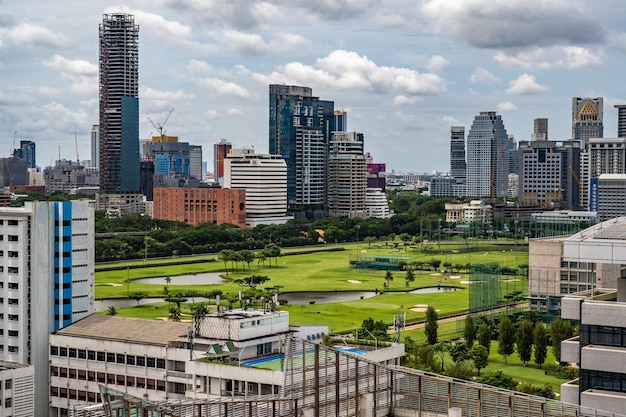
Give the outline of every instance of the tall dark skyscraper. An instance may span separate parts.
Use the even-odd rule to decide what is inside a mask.
[[[464,181],[466,177],[465,141],[465,126],[452,126],[451,129],[450,154],[450,175],[455,179]]]
[[[26,168],[36,168],[36,146],[35,142],[26,140],[22,140],[20,143],[20,149],[14,149],[13,152],[14,156],[18,158],[26,158]]]
[[[317,97],[313,97],[311,88],[298,86],[270,85],[269,90],[269,154],[280,155],[285,159],[287,166],[287,198],[289,207],[322,205],[326,208],[328,181],[328,155],[331,132],[335,131],[334,120],[334,102],[321,100]]]
[[[100,169],[100,188],[102,193],[139,192],[139,115],[138,92],[138,42],[139,26],[135,24],[133,14],[103,14],[103,20],[99,27],[99,121],[100,141],[99,145]]]

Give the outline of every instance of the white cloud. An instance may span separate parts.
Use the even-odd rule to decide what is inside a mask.
[[[411,95],[430,95],[441,94],[447,91],[445,80],[436,74],[422,73],[406,68],[379,66],[368,58],[357,53],[343,50],[335,50],[325,57],[317,59],[314,65],[307,65],[300,62],[291,62],[281,66],[275,71],[268,75],[251,73],[243,66],[237,67],[240,71],[249,73],[250,77],[263,84],[278,83],[315,85],[342,90],[350,90],[369,91],[379,93],[394,91]]]
[[[527,94],[542,93],[548,91],[547,87],[537,83],[535,77],[532,75],[526,74],[522,74],[516,79],[509,82],[510,87],[506,91],[507,94]]]
[[[75,93],[85,95],[97,94],[98,90],[98,66],[82,59],[71,60],[57,54],[53,56],[50,60],[42,62],[44,65],[60,72],[64,78],[70,80],[72,84],[71,89]]]
[[[54,33],[44,27],[30,23],[22,23],[18,25],[7,29],[0,30],[0,39],[5,38],[8,42],[16,45],[20,47],[35,46],[53,48],[63,48],[69,45],[70,43],[65,37]]]
[[[227,110],[227,114],[231,116],[239,116],[243,114],[243,112],[239,109],[235,108],[231,108]]]
[[[419,97],[407,97],[403,95],[399,95],[394,97],[393,101],[393,105],[396,106],[405,106],[414,105],[423,100],[419,100]]]
[[[258,34],[251,33],[234,30],[225,30],[221,32],[211,32],[210,35],[222,48],[229,51],[233,51],[241,55],[248,56],[294,54],[298,54],[298,48],[304,45],[310,44],[310,41],[302,36],[297,34],[277,32],[273,34],[273,39],[266,41]]]
[[[442,120],[442,124],[445,126],[463,126],[463,123],[459,121],[454,117],[449,115],[444,115],[441,120]]]
[[[218,113],[216,110],[210,109],[206,111],[205,115],[208,120],[214,120],[219,118]]]
[[[573,46],[563,47],[559,46],[544,48],[535,48],[527,50],[509,52],[501,51],[496,52],[494,59],[502,65],[509,68],[536,69],[553,69],[557,68],[570,69],[593,67],[602,65],[604,61],[604,52],[601,48],[595,51],[583,47]]]
[[[446,72],[450,63],[444,58],[441,56],[437,55],[432,57],[431,57],[426,66],[426,69],[431,72],[437,74],[441,74]]]
[[[201,78],[195,81],[201,86],[209,88],[215,91],[218,95],[222,95],[231,96],[242,98],[251,98],[252,94],[245,88],[238,85],[232,82],[225,81],[215,78]]]
[[[495,84],[501,82],[500,78],[499,78],[489,71],[481,67],[477,67],[471,75],[469,80],[473,83],[490,84]]]
[[[509,112],[516,111],[518,108],[514,103],[510,102],[501,102],[497,104],[497,111],[500,112]]]

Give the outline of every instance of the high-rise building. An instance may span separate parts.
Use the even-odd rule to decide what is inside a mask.
[[[228,156],[224,161],[224,188],[245,190],[246,210],[246,227],[252,228],[260,224],[283,224],[294,217],[287,215],[287,168],[284,160],[279,155],[256,154],[253,149],[232,149]]]
[[[180,142],[178,136],[162,136],[153,136],[151,141],[144,143],[144,160],[155,162],[155,173],[164,177],[175,178],[181,178],[190,176],[190,144],[187,142]]]
[[[214,171],[213,173],[215,182],[219,182],[224,176],[224,161],[227,157],[232,148],[232,143],[222,138],[217,142],[213,145],[214,155],[214,167]]]
[[[613,106],[617,109],[618,113],[617,138],[618,137],[626,137],[626,105],[622,104]]]
[[[472,197],[486,197],[495,198],[506,197],[508,188],[509,159],[508,154],[508,136],[502,118],[494,112],[489,111],[479,113],[474,119],[467,138],[467,196]]]
[[[24,159],[26,160],[26,168],[36,168],[36,146],[35,142],[22,140],[20,143],[20,148],[13,150],[13,156],[17,158]]]
[[[330,216],[341,217],[367,217],[365,202],[367,186],[367,161],[364,155],[364,134],[355,132],[344,132],[334,131],[330,141],[329,166],[328,210]]]
[[[0,360],[35,365],[35,381],[36,415],[47,415],[49,385],[48,334],[91,314],[94,309],[94,211],[86,200],[69,202],[27,202],[24,207],[12,208],[0,208],[0,234],[5,237],[0,242],[4,255],[2,259],[3,301],[0,305],[0,327],[4,330],[0,335]]]
[[[269,154],[282,156],[287,165],[287,194],[289,207],[316,206],[326,207],[328,183],[328,148],[331,132],[335,131],[334,120],[334,102],[322,100],[312,95],[312,89],[308,87],[280,85],[269,85]]]
[[[117,13],[103,15],[103,20],[99,27],[99,72],[100,76],[99,117],[100,142],[99,147],[100,165],[100,188],[102,193],[139,192],[139,112],[138,89],[138,42],[139,26],[135,24],[133,15]]]
[[[189,175],[199,180],[203,180],[202,169],[202,146],[198,145],[189,145]]]
[[[343,110],[334,110],[334,121],[335,131],[338,131],[343,132],[347,131],[347,111]]]
[[[574,97],[572,100],[572,139],[581,140],[583,144],[583,148],[585,148],[590,138],[603,138],[603,97],[591,98],[586,98]]]
[[[455,179],[463,181],[466,179],[466,170],[465,147],[465,126],[452,126],[451,129],[450,152],[450,175]]]
[[[509,154],[508,158],[509,162],[508,167],[508,174],[518,174],[518,144],[514,136],[515,135],[508,135],[508,154]]]
[[[91,145],[91,166],[99,169],[99,165],[100,163],[99,159],[100,143],[100,134],[98,125],[93,125],[91,129],[90,135]]]
[[[531,135],[531,141],[540,140],[549,140],[548,135],[548,118],[535,118],[533,125],[533,132]]]

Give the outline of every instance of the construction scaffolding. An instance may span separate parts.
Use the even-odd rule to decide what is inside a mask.
[[[501,289],[500,278],[499,272],[500,268],[496,262],[489,264],[479,264],[471,265],[469,277],[469,314],[480,312],[488,312],[498,307],[503,301]]]
[[[101,390],[103,403],[99,405],[77,406],[69,410],[68,417],[129,417],[133,416],[158,417],[174,416],[181,417],[330,417],[387,416],[444,417],[452,408],[465,417],[569,417],[626,417],[617,414],[566,404],[562,402],[486,386],[389,364],[383,364],[363,359],[352,353],[345,353],[303,340],[290,339],[287,344],[284,375],[285,385],[280,395],[237,397],[221,397],[213,399],[152,403],[106,387]]]

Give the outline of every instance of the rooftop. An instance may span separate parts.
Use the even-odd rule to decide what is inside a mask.
[[[98,340],[131,341],[135,343],[142,343],[158,345],[165,345],[181,336],[186,336],[188,331],[189,324],[185,323],[143,319],[132,318],[93,314],[89,316],[55,332],[55,334],[68,336],[92,338]]]

